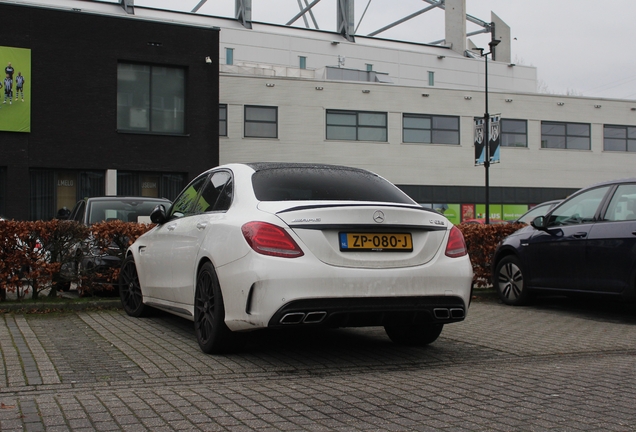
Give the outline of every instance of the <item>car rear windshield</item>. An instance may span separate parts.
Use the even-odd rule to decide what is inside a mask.
[[[282,168],[260,170],[253,174],[252,182],[256,198],[261,201],[317,200],[340,201],[372,201],[410,204],[414,203],[408,196],[391,183],[372,173],[363,170],[347,169],[336,167],[286,167]]]
[[[156,200],[126,200],[115,199],[111,200],[100,200],[91,203],[89,211],[89,224],[105,221],[120,220],[126,222],[150,223],[149,216],[157,204],[163,204],[169,206],[166,201]]]

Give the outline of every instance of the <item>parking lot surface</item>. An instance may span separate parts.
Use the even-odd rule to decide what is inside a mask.
[[[81,311],[45,314],[0,314],[0,431],[109,431],[113,430],[142,431],[200,430],[205,431],[376,431],[630,431],[636,429],[636,319],[635,307],[609,302],[542,299],[532,306],[521,308],[505,306],[491,299],[472,303],[466,321],[446,326],[439,340],[425,348],[400,347],[392,344],[381,328],[348,329],[313,332],[262,332],[253,334],[245,349],[232,355],[212,356],[201,353],[190,322],[160,312],[143,319],[130,318],[120,310]]]

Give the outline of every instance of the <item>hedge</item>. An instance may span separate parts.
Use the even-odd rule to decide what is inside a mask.
[[[93,269],[82,269],[70,277],[61,271],[62,267],[74,266],[78,262],[77,249],[73,247],[90,237],[95,248],[112,256],[116,256],[122,259],[129,245],[155,225],[114,221],[93,224],[90,228],[76,222],[53,220],[51,221],[0,221],[0,301],[6,300],[6,292],[16,293],[18,300],[22,300],[30,289],[33,298],[37,298],[43,291],[49,290],[49,296],[57,296],[58,291],[69,288],[74,283],[81,295],[92,295],[99,291],[112,290],[118,278],[119,268],[108,269],[105,273],[100,273]],[[473,286],[478,287],[486,287],[490,285],[491,277],[491,262],[497,244],[504,238],[526,224],[500,224],[492,225],[466,224],[458,226],[464,235],[474,272]]]

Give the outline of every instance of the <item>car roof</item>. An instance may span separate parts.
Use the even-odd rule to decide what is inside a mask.
[[[346,166],[325,164],[311,163],[270,162],[253,162],[244,164],[255,170],[256,172],[264,170],[276,169],[293,168],[304,168],[327,169],[336,169],[369,173],[369,171],[363,169]]]
[[[83,199],[86,201],[111,201],[115,200],[120,201],[128,201],[135,200],[142,201],[140,200],[147,201],[165,201],[169,202],[169,200],[165,198],[148,197],[136,196],[105,196],[101,197],[90,197]]]

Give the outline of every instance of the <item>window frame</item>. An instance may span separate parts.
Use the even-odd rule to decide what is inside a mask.
[[[428,144],[451,145],[461,145],[461,120],[459,116],[411,113],[402,113],[402,142],[405,144]],[[406,140],[405,131],[429,131],[430,141],[420,141]],[[430,128],[426,128],[406,127],[405,122],[408,119],[430,119]],[[435,135],[447,132],[451,132],[456,133],[456,142],[444,142],[435,140]],[[442,119],[454,119],[457,123],[457,129],[453,129],[436,126],[436,120],[440,120]]]
[[[325,134],[326,140],[333,141],[345,141],[368,142],[388,142],[388,113],[380,111],[348,110],[334,109],[327,109],[325,115],[326,125]],[[355,139],[349,139],[341,137],[330,137],[330,129],[335,127],[342,128],[352,128],[355,132]],[[382,140],[371,139],[371,140],[360,139],[360,132],[366,130],[375,130],[384,130],[384,136]],[[378,126],[362,122],[360,117],[363,115],[381,115],[384,120],[384,125]],[[355,124],[330,123],[330,115],[338,115],[355,116]]]
[[[274,139],[278,139],[278,123],[279,119],[277,106],[251,105],[244,105],[244,127],[243,136],[246,138],[253,138]],[[253,124],[274,125],[275,131],[274,136],[254,135],[248,135],[248,124]],[[251,109],[273,110],[275,117],[274,121],[263,120],[257,119],[248,119],[248,110]]]
[[[519,119],[510,119],[502,118],[500,126],[500,146],[504,147],[519,148],[528,148],[528,124],[527,120]],[[504,131],[506,123],[510,123],[511,122],[518,122],[523,123],[525,129],[524,133],[510,132]],[[523,145],[514,145],[506,144],[505,136],[524,136],[524,141]]]
[[[233,65],[234,63],[234,48],[225,47],[225,59],[226,65]]]
[[[118,133],[123,133],[182,136],[187,134],[187,104],[186,100],[187,90],[187,68],[170,65],[157,64],[153,63],[145,63],[122,61],[118,61],[117,66],[117,102],[116,129]],[[160,130],[153,126],[153,118],[156,114],[161,112],[160,108],[154,107],[156,98],[163,98],[162,94],[153,93],[153,69],[160,68],[176,71],[180,71],[183,77],[181,98],[183,106],[183,116],[179,131],[172,131]],[[147,88],[147,92],[143,95],[148,98],[147,106],[143,107],[148,111],[147,118],[148,126],[144,128],[121,127],[120,122],[120,109],[128,109],[135,108],[135,105],[124,104],[120,105],[119,100],[120,96],[132,94],[124,91],[120,87],[119,79],[120,65],[130,66],[141,66],[149,68]],[[162,122],[158,122],[160,126],[166,124]]]
[[[546,121],[541,121],[541,149],[554,149],[587,151],[591,150],[591,124],[589,123],[568,122]],[[564,147],[560,147],[548,146],[548,140],[544,139],[544,137],[562,137],[564,142]],[[587,148],[582,148],[572,147],[568,145],[569,142],[581,138],[587,138]],[[563,126],[564,130],[564,134],[558,133],[544,133],[544,126],[551,126]],[[569,128],[576,126],[587,126],[587,135],[582,135],[573,133],[569,133]]]
[[[219,104],[219,136],[227,137],[228,135],[228,105],[226,104]],[[225,115],[224,118],[221,117],[222,113],[226,114]],[[222,133],[222,129],[224,129],[224,133]]]
[[[614,152],[632,153],[636,152],[636,126],[624,125],[604,124],[603,131],[603,151]],[[610,137],[606,136],[606,132],[608,129],[621,130],[625,131],[625,137]],[[615,142],[621,141],[625,148],[620,150],[608,148],[608,140]],[[630,128],[633,134],[633,138],[630,138]]]

